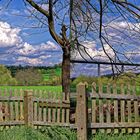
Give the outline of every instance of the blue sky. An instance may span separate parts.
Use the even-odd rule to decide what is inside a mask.
[[[30,15],[22,0],[12,0],[7,9],[5,4],[8,0],[1,0],[0,3],[0,60],[0,64],[9,65],[40,65],[51,66],[55,64],[61,63],[62,59],[62,51],[58,44],[55,43],[49,33],[47,27],[39,28],[35,28],[38,24],[37,20],[32,18],[26,17]],[[139,36],[135,36],[129,35],[133,39],[131,40],[123,34],[116,29],[121,27],[121,31],[126,32],[126,34],[130,34],[126,30],[128,27],[128,23],[120,19],[110,23],[110,28],[106,28],[106,30],[111,37],[110,38],[112,41],[115,49],[122,52],[122,49],[117,46],[115,41],[118,41],[120,43],[125,41],[127,48],[127,53],[125,52],[129,57],[134,58],[137,63],[140,59],[140,49],[138,46],[140,45]],[[99,34],[93,33],[92,32],[90,36],[95,36],[89,40],[84,40],[83,44],[87,47],[87,52],[96,60],[109,61],[105,54],[102,47],[101,48],[100,41],[95,37]],[[76,73],[80,74],[79,70],[86,74],[88,69],[90,75],[97,67],[92,65],[77,65],[76,67],[72,67],[73,75]],[[110,56],[113,58],[114,54],[107,44],[105,44],[105,48]],[[102,66],[102,73],[105,73],[111,70],[111,67],[106,67]],[[129,21],[129,26],[133,28],[135,26],[140,27],[139,19],[133,27],[132,21]],[[132,2],[137,5],[140,5],[140,0],[129,0],[127,1]],[[77,57],[73,58],[81,59],[77,51],[73,54]],[[132,52],[138,52],[137,56],[130,53]],[[86,58],[88,57],[85,54],[82,55]],[[59,26],[57,24],[57,30],[59,30]],[[140,33],[140,29],[138,29],[137,32]],[[112,18],[112,15],[109,17]],[[121,58],[124,60],[124,57]]]

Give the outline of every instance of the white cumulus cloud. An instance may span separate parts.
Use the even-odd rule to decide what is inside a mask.
[[[80,46],[81,49],[75,50],[72,55],[72,59],[81,60],[85,59],[88,60],[104,61],[109,61],[109,57],[113,59],[114,59],[115,54],[114,53],[112,49],[109,45],[105,44],[104,46],[104,50],[103,47],[101,47],[97,48],[97,45],[95,41],[87,41],[80,43],[84,46]],[[84,48],[86,49],[83,49]]]
[[[20,36],[19,37],[20,29],[18,28],[12,28],[8,23],[4,22],[0,22],[0,47],[5,47],[18,46],[21,42],[22,40]]]
[[[0,64],[17,65],[21,64],[22,65],[48,65],[53,63],[55,64],[57,63],[61,56],[61,51],[59,47],[54,43],[50,41],[44,42],[46,43],[37,44],[33,45],[29,43],[24,41],[21,36],[21,30],[22,29],[10,27],[12,26],[6,22],[0,21],[0,60]],[[53,53],[55,54],[52,54]]]

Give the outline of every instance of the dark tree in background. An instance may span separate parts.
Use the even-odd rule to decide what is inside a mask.
[[[18,83],[18,85],[29,86],[35,85],[33,86],[38,85],[43,81],[43,77],[42,74],[36,69],[30,68],[28,69],[20,70],[17,72],[16,73],[15,77]]]

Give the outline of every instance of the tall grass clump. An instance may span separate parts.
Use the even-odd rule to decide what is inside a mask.
[[[16,127],[6,130],[4,130],[0,132],[0,140],[48,140],[47,137],[43,135],[43,134],[38,131],[31,128],[25,127]]]
[[[40,132],[49,138],[48,140],[76,140],[77,138],[76,139],[77,135],[76,137],[76,132],[73,131],[68,128],[61,127],[55,126],[51,127],[44,127],[40,129]]]
[[[0,140],[76,140],[76,133],[68,128],[56,127],[57,126],[51,127],[43,127],[40,129],[36,130],[32,128],[21,126],[23,127],[15,127],[17,126],[14,127],[10,129],[1,131],[0,134]]]

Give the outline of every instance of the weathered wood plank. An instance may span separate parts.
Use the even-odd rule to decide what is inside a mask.
[[[65,108],[62,107],[62,123],[65,123]],[[63,93],[62,101],[65,102],[65,93]]]
[[[92,99],[92,109],[91,107],[92,111],[92,122],[95,123],[96,121],[96,114],[97,116],[96,111],[96,99]],[[92,86],[92,94],[95,94],[96,92],[96,83],[93,83]],[[96,129],[92,130],[92,133],[95,134],[96,133]]]
[[[118,123],[91,123],[89,127],[90,128],[94,129],[99,128],[99,129],[104,128],[104,129],[113,128],[139,128],[140,127],[140,123],[132,122],[134,123],[123,122],[125,123],[120,122]]]
[[[91,95],[91,98],[94,99],[98,98],[101,99],[113,99],[116,100],[114,99],[119,100],[136,100],[140,101],[140,96],[134,95],[130,95],[116,94],[105,94],[99,93],[97,94]]]
[[[106,113],[107,123],[111,123],[111,112],[110,111],[111,107],[111,103],[110,99],[108,100],[107,101],[107,108]],[[107,93],[110,94],[111,94],[110,84],[108,84],[107,87]],[[106,131],[107,133],[111,133],[111,129],[107,129]]]
[[[20,100],[19,102],[21,103],[19,103],[20,107],[20,120],[24,120],[24,116],[23,107],[23,101]],[[23,94],[23,90],[21,88],[20,91],[20,96],[22,99],[24,92]]]
[[[46,108],[47,107],[43,108],[43,122],[46,122],[47,118],[46,113]]]
[[[52,109],[52,122],[56,122],[56,110],[57,104],[55,104],[55,105]],[[55,93],[53,91],[52,96],[53,102],[55,102],[55,97],[56,99]]]
[[[129,123],[132,122],[132,118],[131,105],[131,100],[128,100],[127,103],[128,117],[128,121]],[[130,95],[131,95],[131,88],[129,83],[127,86],[127,94]],[[133,132],[132,128],[128,128],[128,133],[132,133]]]
[[[61,121],[60,117],[61,119],[60,114],[61,116],[60,111],[61,106],[60,108],[61,104],[59,103],[58,102],[57,111],[57,123],[60,123]],[[61,97],[59,95],[58,100],[61,100]]]
[[[67,103],[60,101],[62,102],[56,102],[56,104],[54,100],[53,102],[47,102],[49,103],[45,102],[39,102],[39,106],[42,107],[46,107],[46,106],[50,108],[56,108],[56,106],[60,108],[60,107],[68,109],[70,108],[70,103],[67,102]]]
[[[8,96],[0,96],[0,101],[10,101],[8,100],[13,101],[23,101],[23,97],[14,97],[16,96],[10,97],[10,100]],[[14,91],[13,90],[13,92],[14,92]]]
[[[3,112],[2,103],[0,100],[0,122],[4,121],[3,120],[3,114],[4,116]],[[0,97],[2,95],[2,91],[0,89]]]
[[[139,115],[138,105],[138,101],[134,101],[134,109],[135,121],[136,123],[140,123],[139,120],[140,116]],[[139,128],[135,128],[134,131],[135,133],[139,133],[140,129],[139,131]]]
[[[18,125],[24,125],[26,123],[23,121],[2,121],[4,122],[0,122],[0,126],[8,126],[15,125],[13,126]]]
[[[69,123],[70,119],[70,108],[67,108],[66,111],[66,123]],[[70,96],[68,92],[67,96],[66,101],[69,102],[69,106],[70,104]]]
[[[4,121],[9,121],[10,117],[9,119],[10,115],[9,114],[9,99],[8,101],[4,101],[3,103],[4,109],[4,119],[5,117]],[[4,92],[4,96],[8,96],[9,98],[9,93],[8,89],[5,89]],[[5,129],[9,129],[9,126],[5,126]]]
[[[118,100],[115,99],[114,102],[114,122],[118,123],[119,122],[118,119]],[[113,94],[118,95],[117,92],[117,88],[116,84],[113,84]],[[119,130],[118,129],[114,129],[114,133],[119,133]]]
[[[38,119],[40,121],[42,121],[42,107],[39,106]],[[39,90],[39,94],[38,92],[39,98],[42,98],[42,90]],[[39,103],[42,103],[40,100]]]
[[[18,109],[19,106],[18,101],[19,100],[15,101],[15,117],[18,122],[19,119],[19,107]],[[18,90],[15,90],[15,95],[13,96],[18,97],[20,96]]]
[[[69,123],[70,117],[70,109],[66,109],[66,123]]]
[[[38,109],[39,107],[38,106],[39,102],[37,101],[33,101],[33,121],[38,121]],[[34,90],[33,94],[33,98],[38,96],[37,93],[38,95],[38,91],[36,90]],[[34,126],[35,129],[37,129],[37,126]]]
[[[34,125],[45,126],[57,126],[70,127],[70,123],[61,123],[53,122],[55,123],[50,122],[36,121],[33,122]]]
[[[51,109],[52,108],[48,107],[48,122],[51,122]],[[51,99],[51,94],[52,93],[48,92],[48,100]]]
[[[77,111],[76,113],[77,117],[76,117],[77,119],[77,123],[76,123],[78,127],[77,128],[77,139],[80,140],[87,140],[87,108],[86,104],[87,105],[86,90],[86,85],[82,83],[81,83],[77,85]]]
[[[99,121],[100,123],[104,123],[104,119],[103,108],[103,100],[101,99],[99,99]],[[99,81],[98,86],[99,86],[98,89],[98,93],[103,93],[102,89],[103,85],[102,85],[101,81]],[[100,132],[103,133],[106,131],[104,129],[100,129]]]
[[[125,122],[125,100],[121,100],[121,122]],[[124,94],[124,86],[125,85],[121,84],[121,92],[123,96]],[[124,128],[122,128],[121,131],[121,133],[126,133],[126,129]]]
[[[33,120],[33,103],[32,99],[33,95],[33,91],[31,90],[26,90],[28,91],[24,91],[24,116],[25,124],[28,126],[32,126]]]

